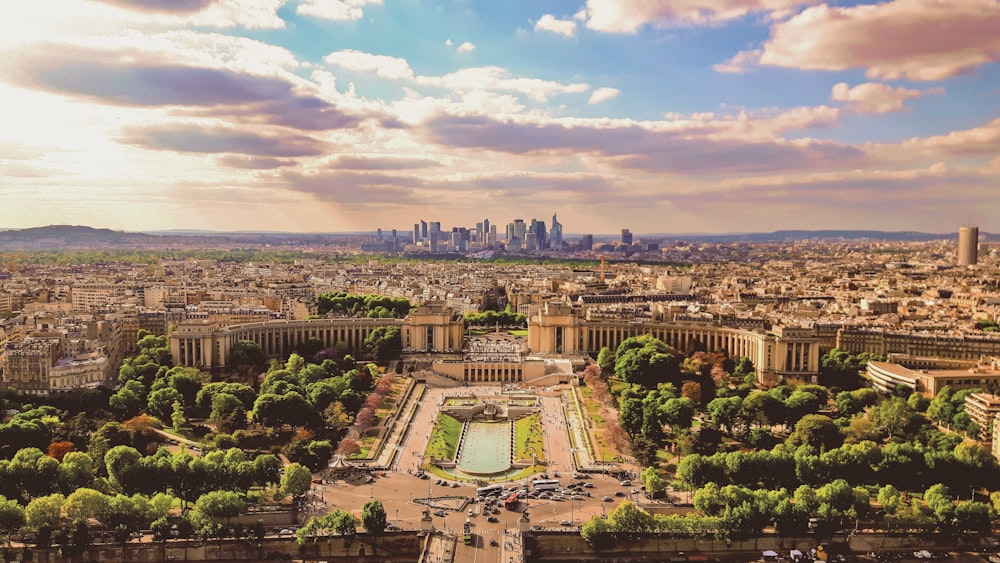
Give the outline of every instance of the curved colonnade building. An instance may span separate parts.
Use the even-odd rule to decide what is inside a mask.
[[[625,339],[634,336],[651,335],[680,351],[698,347],[708,351],[726,350],[732,358],[747,356],[756,367],[758,383],[770,386],[787,379],[815,382],[819,372],[821,351],[820,339],[812,328],[776,326],[769,330],[729,327],[706,321],[669,320],[652,318],[632,319],[588,319],[582,309],[563,303],[549,302],[529,319],[529,347],[534,353],[547,354],[597,356],[601,348],[605,346],[613,350]]]
[[[434,369],[458,381],[471,384],[527,381],[548,373],[552,367],[542,367],[538,360],[544,357],[596,357],[602,347],[614,348],[631,336],[650,335],[681,351],[700,349],[709,351],[724,350],[733,358],[746,356],[754,363],[759,384],[771,387],[787,380],[817,382],[821,356],[834,345],[853,353],[907,354],[915,358],[931,358],[971,360],[1000,353],[1000,338],[991,336],[956,336],[850,329],[837,330],[835,343],[815,327],[776,326],[769,328],[728,326],[709,320],[680,320],[659,316],[620,318],[608,315],[589,317],[584,308],[563,302],[548,302],[528,318],[527,346],[520,359],[507,357],[493,359],[468,357],[464,360],[435,361]],[[174,364],[211,370],[226,368],[230,347],[240,339],[257,342],[269,357],[285,357],[312,337],[331,347],[342,341],[356,354],[362,351],[365,338],[377,327],[394,326],[400,328],[403,350],[409,354],[458,353],[467,347],[462,316],[438,301],[421,306],[404,319],[335,318],[294,321],[272,321],[225,326],[210,322],[182,323],[169,337]]]
[[[441,303],[431,302],[420,307],[404,319],[382,318],[330,318],[288,321],[282,320],[224,326],[210,321],[182,323],[170,336],[169,344],[174,364],[210,370],[225,368],[232,345],[244,339],[259,344],[267,357],[286,357],[310,339],[318,339],[326,347],[332,347],[339,342],[346,343],[354,355],[363,350],[365,338],[378,327],[394,326],[400,329],[403,348],[425,352],[443,352],[461,349],[463,342],[463,318]]]

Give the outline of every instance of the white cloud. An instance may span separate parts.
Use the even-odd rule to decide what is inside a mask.
[[[385,79],[410,81],[418,85],[443,88],[467,97],[472,92],[513,92],[522,94],[538,102],[543,102],[555,95],[589,92],[590,86],[584,83],[572,83],[566,84],[547,80],[512,76],[507,70],[495,66],[466,68],[441,76],[433,76],[415,75],[408,63],[405,59],[396,57],[366,53],[353,50],[332,52],[323,59],[329,64],[355,72],[368,72]],[[617,94],[617,90],[609,89],[597,96],[599,100],[609,99]]]
[[[589,104],[597,104],[616,98],[619,94],[621,92],[617,89],[609,87],[602,87],[594,90],[588,101]]]
[[[632,0],[628,1],[614,0],[587,0],[583,13],[588,28],[598,31],[613,33],[635,33],[644,26],[665,27],[673,25],[698,24],[708,24],[730,20],[741,17],[751,12],[780,12],[817,2],[819,0]]]
[[[355,21],[361,19],[364,15],[364,8],[369,5],[382,5],[382,0],[300,0],[297,9],[297,14],[311,16],[323,19],[338,21]]]
[[[448,46],[449,47],[453,45],[453,43],[451,39],[447,39],[445,43],[447,47]]]
[[[380,77],[393,80],[414,80],[414,74],[407,61],[401,58],[389,56],[366,53],[354,50],[344,50],[330,53],[323,60],[329,64],[357,72],[370,72]]]
[[[538,102],[543,102],[554,95],[586,92],[590,89],[589,85],[581,83],[564,84],[557,82],[540,79],[515,77],[511,76],[508,71],[499,67],[490,66],[463,69],[443,76],[417,76],[416,82],[423,85],[436,86],[459,92],[470,92],[478,90],[519,92]]]
[[[731,58],[725,63],[721,63],[713,65],[713,69],[718,72],[724,73],[741,74],[747,71],[748,68],[756,65],[759,61],[762,52],[759,50],[743,51],[739,52]]]
[[[474,51],[476,47],[473,43],[469,42],[463,42],[456,50],[461,53],[466,53]]]
[[[979,66],[1000,60],[1000,4],[994,0],[894,0],[881,4],[846,7],[817,6],[807,9],[787,20],[774,25],[759,57],[759,64],[803,69],[836,71],[863,67],[870,79],[892,80],[901,79],[935,81],[969,72]]]
[[[575,33],[577,25],[576,21],[572,20],[561,20],[556,18],[550,14],[545,14],[536,22],[534,27],[535,31],[545,31],[561,35],[568,37],[572,37]]]
[[[851,102],[850,109],[858,113],[886,113],[903,110],[905,100],[920,98],[926,93],[937,93],[941,90],[934,90],[927,92],[902,87],[894,88],[888,85],[879,83],[865,83],[852,87],[842,82],[833,86],[831,93],[831,99],[835,101]]]

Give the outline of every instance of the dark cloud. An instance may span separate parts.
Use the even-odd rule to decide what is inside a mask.
[[[562,176],[506,175],[460,180],[430,180],[392,173],[364,172],[331,169],[314,175],[307,175],[287,170],[281,175],[291,189],[312,194],[321,200],[356,206],[370,205],[434,205],[436,200],[474,197],[478,191],[480,196],[515,198],[536,198],[551,196],[562,200],[573,194],[601,194],[601,198],[592,199],[604,201],[603,194],[611,194],[614,188],[603,178],[592,176],[568,177]]]
[[[546,193],[557,192],[564,197],[567,193],[578,194],[609,194],[615,188],[605,178],[594,176],[556,176],[534,175],[502,175],[493,177],[450,183],[451,188],[462,190],[469,188],[478,188],[495,192],[507,197],[536,197]]]
[[[441,164],[430,159],[392,157],[358,157],[342,156],[332,163],[329,168],[347,170],[411,170],[431,168],[441,166]]]
[[[423,180],[401,176],[381,174],[370,174],[350,172],[328,172],[312,175],[306,175],[295,172],[284,172],[282,177],[292,189],[312,194],[321,200],[349,205],[378,204],[410,204],[418,202],[414,189],[424,185]]]
[[[128,130],[122,140],[127,143],[151,149],[198,153],[233,153],[266,157],[290,157],[313,156],[323,154],[325,144],[311,137],[294,135],[269,136],[223,128],[213,128],[182,124],[156,127],[135,128]]]
[[[216,2],[218,0],[103,0],[105,3],[137,11],[146,12],[161,12],[181,14],[197,12]]]
[[[988,193],[992,190],[991,180],[979,174],[959,172],[945,175],[901,175],[863,174],[815,180],[792,178],[777,185],[750,185],[725,191],[706,191],[671,195],[669,200],[685,207],[700,207],[724,202],[728,204],[757,205],[766,202],[777,204],[792,204],[820,208],[833,208],[854,209],[878,207],[889,211],[912,203],[919,206],[936,205],[961,201],[975,202],[980,196],[979,192]],[[962,189],[941,189],[945,186]]]
[[[757,173],[810,169],[858,163],[865,153],[851,146],[828,142],[813,141],[794,143],[780,139],[768,142],[758,142],[708,138],[690,131],[653,131],[637,126],[614,128],[528,124],[495,121],[484,117],[459,117],[447,116],[435,119],[428,124],[429,134],[434,141],[449,146],[482,148],[515,154],[566,154],[589,153],[611,157],[620,167],[660,173]]]
[[[299,94],[288,81],[279,78],[250,75],[222,69],[183,66],[165,62],[156,62],[150,53],[137,50],[110,52],[56,44],[40,44],[18,50],[16,55],[26,62],[17,68],[0,69],[0,76],[23,86],[97,101],[106,104],[144,107],[155,106],[184,106],[196,109],[202,115],[241,117],[248,121],[315,131],[356,127],[360,117],[346,114],[332,104],[315,96]]]
[[[259,157],[240,155],[226,155],[218,159],[219,163],[228,167],[255,170],[271,170],[289,166],[295,165],[295,161],[292,160],[266,157]]]
[[[241,117],[251,121],[257,121],[272,125],[279,125],[309,131],[322,131],[357,127],[361,117],[346,114],[331,104],[317,97],[291,95],[269,100],[253,105],[234,108],[221,108],[212,112],[235,117]]]

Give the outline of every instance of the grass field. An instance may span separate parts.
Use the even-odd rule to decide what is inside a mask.
[[[514,423],[515,435],[515,459],[530,459],[532,455],[535,455],[539,461],[545,460],[545,454],[542,444],[543,436],[540,415],[532,414],[519,419]]]
[[[463,426],[461,421],[445,413],[439,415],[431,434],[426,452],[428,456],[433,456],[440,459],[453,460],[457,450]]]

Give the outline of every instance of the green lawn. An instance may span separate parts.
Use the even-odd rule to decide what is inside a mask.
[[[544,460],[543,438],[540,415],[532,414],[519,419],[514,423],[515,433],[515,459],[530,459],[533,454],[540,461]]]
[[[448,414],[443,413],[439,415],[431,434],[426,452],[428,456],[433,456],[440,459],[453,460],[459,443],[463,426],[463,422]]]
[[[516,337],[527,337],[529,332],[525,329],[510,329],[505,331]]]

